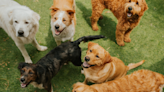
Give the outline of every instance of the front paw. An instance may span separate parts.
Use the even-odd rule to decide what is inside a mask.
[[[97,25],[93,26],[92,25],[92,29],[95,31],[98,31],[99,29]]]
[[[38,49],[40,51],[44,51],[48,49],[46,46],[39,46]]]
[[[128,36],[127,38],[124,38],[124,41],[128,43],[132,41],[131,40]]]
[[[124,46],[126,44],[123,42],[118,42],[116,43],[120,46]]]

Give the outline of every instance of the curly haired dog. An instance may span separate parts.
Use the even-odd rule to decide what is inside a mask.
[[[104,17],[101,14],[104,9],[106,8],[111,10],[116,18],[117,18],[118,22],[117,26],[116,27],[116,40],[118,45],[123,46],[125,45],[124,42],[131,42],[130,35],[130,34],[134,27],[136,27],[139,23],[140,20],[144,13],[148,8],[147,4],[146,4],[145,0],[91,0],[92,2],[92,8],[91,25],[93,30],[97,31],[98,29],[97,22],[99,18],[101,19]]]
[[[132,63],[127,66],[119,59],[115,57],[110,56],[110,54],[102,47],[96,43],[90,42],[88,44],[88,48],[87,53],[84,59],[83,68],[84,73],[85,77],[84,83],[90,82],[95,83],[101,83],[112,80],[117,79],[126,75],[127,71],[137,67],[143,64],[144,62],[144,60],[141,61],[137,63]]]
[[[148,70],[139,70],[129,75],[127,75],[123,77],[116,80],[115,80],[100,84],[96,84],[89,86],[85,84],[79,82],[73,85],[73,89],[72,92],[163,92],[164,82],[164,76],[161,74]]]

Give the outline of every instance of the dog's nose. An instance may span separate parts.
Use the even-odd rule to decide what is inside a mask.
[[[129,8],[128,6],[128,10],[131,11],[132,9],[131,5]]]
[[[19,35],[23,35],[24,33],[24,31],[23,30],[19,30],[18,33]]]
[[[23,82],[26,80],[23,78],[21,78],[20,81]]]
[[[90,59],[87,55],[85,58],[85,62],[86,60],[87,62],[91,60]]]
[[[55,25],[55,28],[58,29],[59,29],[59,25]]]

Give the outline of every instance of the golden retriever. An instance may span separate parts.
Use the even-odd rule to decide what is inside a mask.
[[[163,92],[164,82],[164,76],[161,74],[148,70],[138,70],[131,74],[115,80],[100,84],[96,84],[89,86],[85,84],[79,82],[73,85],[73,89],[72,92]]]
[[[134,64],[136,63],[132,63],[127,66],[125,66],[125,64],[119,59],[115,57],[110,56],[110,54],[102,47],[96,43],[90,42],[88,44],[88,48],[87,53],[84,59],[83,68],[83,70],[85,77],[84,83],[90,82],[95,83],[101,83],[111,80],[117,79],[126,75],[127,71],[136,67],[144,63],[144,60],[140,61],[141,62]]]

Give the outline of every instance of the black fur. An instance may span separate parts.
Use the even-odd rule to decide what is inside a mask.
[[[79,46],[80,42],[84,41],[86,42],[90,40],[101,39],[99,38],[104,38],[104,36],[100,35],[97,35],[93,36],[86,36],[82,37],[77,40],[73,42],[67,42],[63,43],[52,50],[45,56],[39,60],[36,64],[32,64],[36,66],[35,67],[34,71],[36,72],[37,76],[36,80],[34,81],[37,82],[39,84],[43,83],[44,88],[49,92],[51,91],[51,80],[58,72],[63,64],[68,62],[68,61],[72,62],[75,66],[81,66],[82,63],[81,58],[81,48]],[[22,67],[23,69],[24,64],[19,64],[18,68],[21,70]],[[21,68],[19,68],[20,66]]]

